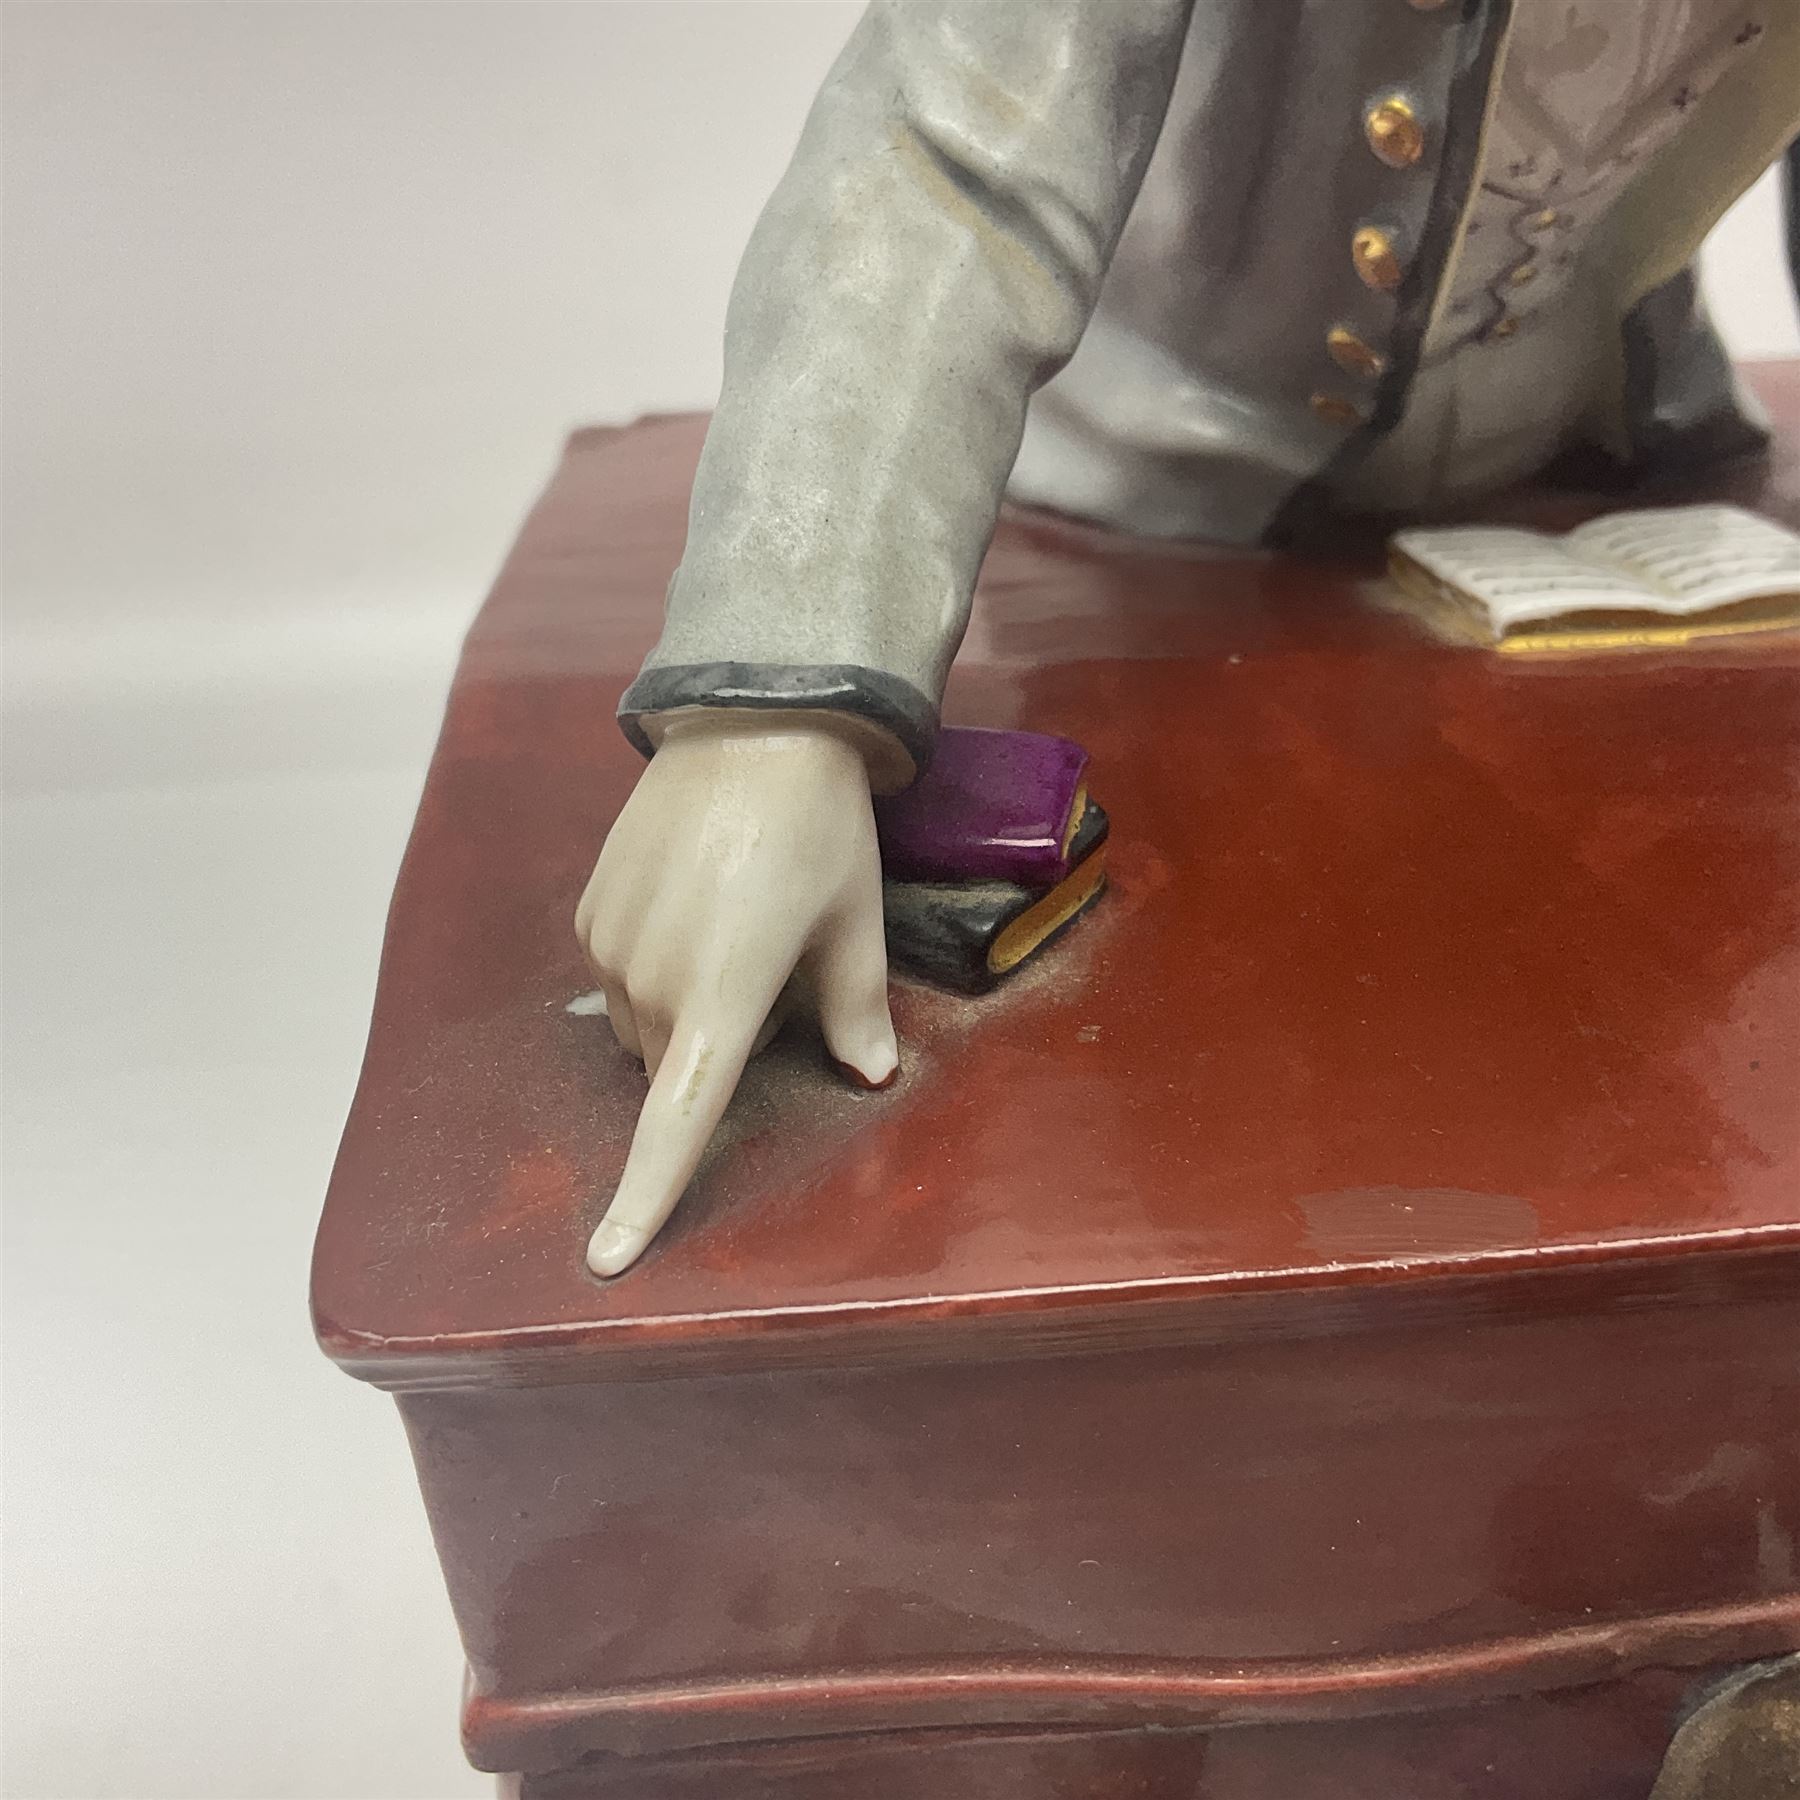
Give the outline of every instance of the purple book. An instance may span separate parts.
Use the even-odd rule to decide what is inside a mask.
[[[1021,731],[947,727],[940,732],[930,769],[911,787],[897,795],[876,799],[875,809],[884,873],[891,879],[915,881],[1004,881],[1030,888],[1049,888],[1069,873],[1069,848],[1085,802],[1086,751],[1068,739]]]

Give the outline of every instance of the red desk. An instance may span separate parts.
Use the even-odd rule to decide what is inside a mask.
[[[1030,518],[1007,521],[990,557],[946,717],[1057,730],[1082,740],[1114,826],[1111,896],[1036,968],[978,1002],[896,986],[904,1077],[881,1096],[843,1088],[801,1037],[755,1065],[703,1177],[638,1270],[602,1287],[581,1255],[620,1168],[643,1079],[599,1022],[563,1011],[589,985],[569,924],[575,897],[637,769],[611,711],[654,634],[702,425],[685,417],[578,435],[470,636],[396,896],[367,1061],[318,1240],[314,1310],[329,1354],[399,1396],[471,1665],[464,1732],[480,1767],[526,1773],[526,1797],[1129,1794],[1641,1799],[1695,1673],[1800,1645],[1800,651],[1795,639],[1586,664],[1523,662],[1435,644],[1368,596],[1375,566],[1136,547]],[[1754,499],[1800,519],[1800,364],[1760,375],[1795,434]]]

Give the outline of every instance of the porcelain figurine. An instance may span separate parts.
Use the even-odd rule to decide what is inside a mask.
[[[620,1039],[653,1077],[622,1180],[588,1253],[597,1274],[627,1268],[675,1207],[753,1049],[786,1003],[815,1006],[832,1055],[869,1086],[894,1075],[872,795],[903,789],[931,757],[941,692],[1003,495],[1141,534],[1276,545],[1346,514],[1438,517],[1575,452],[1604,456],[1626,478],[1754,452],[1763,436],[1700,303],[1691,264],[1705,232],[1800,131],[1800,8],[1773,0],[1035,0],[876,0],[833,69],[746,252],[729,307],[723,389],[693,490],[689,533],[659,641],[621,703],[622,726],[651,762],[605,844],[576,921]]]

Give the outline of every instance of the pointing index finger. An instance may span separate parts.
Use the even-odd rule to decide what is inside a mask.
[[[690,1180],[741,1077],[767,1006],[745,1013],[677,1025],[643,1105],[618,1187],[588,1246],[587,1265],[597,1276],[617,1275],[634,1263],[672,1212]]]

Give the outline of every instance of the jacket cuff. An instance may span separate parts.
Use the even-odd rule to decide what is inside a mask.
[[[930,761],[939,725],[938,707],[909,682],[883,671],[854,665],[807,665],[719,662],[645,668],[622,696],[617,717],[626,737],[645,757],[654,754],[655,740],[643,721],[650,716],[698,706],[748,710],[823,710],[848,714],[891,735],[912,764],[912,778],[924,772]]]

